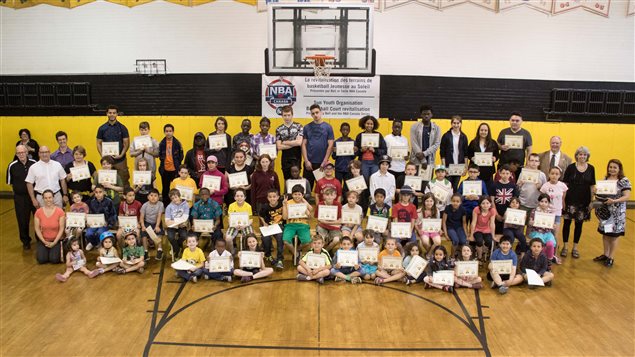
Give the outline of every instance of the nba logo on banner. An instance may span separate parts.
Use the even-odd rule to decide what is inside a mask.
[[[278,115],[282,115],[281,111],[283,106],[292,105],[296,102],[297,96],[295,85],[290,81],[281,77],[267,84],[265,91],[265,100],[271,108],[275,109]]]

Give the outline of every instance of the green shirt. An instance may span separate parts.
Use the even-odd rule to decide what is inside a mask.
[[[127,261],[143,257],[144,255],[144,251],[143,247],[137,246],[133,246],[135,247],[124,247],[123,250],[123,261]]]

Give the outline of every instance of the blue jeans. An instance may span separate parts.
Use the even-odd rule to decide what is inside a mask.
[[[466,234],[463,228],[464,227],[456,227],[458,228],[451,227],[447,227],[447,232],[453,246],[465,245],[467,243],[467,239]]]
[[[90,228],[86,229],[85,234],[86,240],[91,244],[94,246],[98,246],[100,242],[99,239],[100,235],[104,232],[108,231],[108,227],[102,227],[98,228]]]
[[[179,259],[181,256],[182,243],[186,241],[187,235],[187,228],[167,228],[167,233],[168,239],[172,247],[173,254],[175,259]]]
[[[205,269],[204,268],[203,273],[206,275],[211,279],[220,281],[224,279],[223,278],[228,276],[231,277],[233,273],[233,269],[229,272],[209,272],[209,270]]]
[[[371,175],[379,170],[379,167],[377,163],[373,160],[363,160],[362,163],[361,173],[364,177],[367,183],[369,182],[369,179]]]
[[[197,269],[193,272],[192,272],[185,270],[178,270],[176,271],[179,277],[183,278],[185,281],[189,281],[193,276],[199,277],[202,276],[203,272],[203,269]]]

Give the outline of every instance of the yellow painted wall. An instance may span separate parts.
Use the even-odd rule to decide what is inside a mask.
[[[595,166],[598,178],[603,175],[608,159],[617,158],[623,162],[626,174],[631,180],[635,179],[635,124],[596,124],[526,122],[522,126],[532,133],[535,153],[549,150],[549,138],[556,134],[563,138],[563,151],[571,156],[579,146],[587,146],[591,153],[590,163]],[[57,147],[54,135],[59,129],[68,132],[70,147],[80,144],[86,147],[88,153],[87,158],[100,168],[96,147],[96,134],[98,127],[106,121],[106,116],[88,117],[0,117],[0,168],[2,172],[2,181],[0,191],[11,191],[11,187],[6,184],[6,168],[14,156],[15,143],[18,139],[19,128],[28,128],[40,145],[48,145],[53,152]],[[162,128],[165,123],[172,123],[175,127],[175,135],[184,146],[184,152],[191,148],[194,132],[201,131],[207,135],[213,130],[216,117],[204,116],[127,116],[118,118],[129,130],[131,137],[138,135],[138,122],[147,120],[151,126],[151,133],[154,138],[160,141],[163,136]],[[350,136],[354,137],[361,130],[357,124],[357,120],[330,119],[336,138],[339,137],[339,127],[342,122],[350,122],[352,131]],[[463,122],[463,130],[471,141],[481,120],[471,120]],[[240,131],[240,123],[244,117],[226,117],[229,123],[228,133],[233,136]],[[495,137],[500,130],[508,126],[508,121],[488,121]],[[380,132],[385,135],[391,132],[390,121],[383,119],[380,123]],[[443,133],[449,129],[451,123],[446,119],[435,119],[434,122],[441,126]],[[260,117],[249,117],[252,121],[252,134],[259,131],[258,122]],[[271,132],[283,122],[281,118],[272,119]],[[413,122],[405,122],[403,134],[408,137],[409,129]],[[295,119],[302,124],[309,123],[311,119]],[[279,176],[282,177],[278,163],[276,168]],[[132,160],[129,158],[129,166],[132,170]]]

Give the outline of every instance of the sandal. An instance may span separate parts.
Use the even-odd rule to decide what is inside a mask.
[[[571,254],[573,258],[577,258],[576,259],[580,257],[579,253],[578,251],[574,249],[573,251],[572,249],[572,254]]]
[[[567,248],[563,248],[561,251],[560,256],[562,257],[566,257],[568,254],[568,250]],[[575,250],[572,252],[576,252]]]
[[[384,279],[377,277],[374,282],[376,286],[377,284],[378,286],[383,284],[384,280]]]

